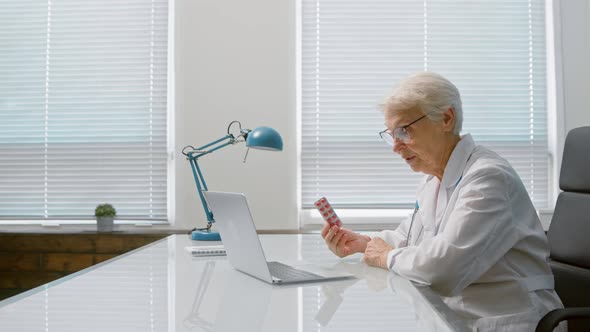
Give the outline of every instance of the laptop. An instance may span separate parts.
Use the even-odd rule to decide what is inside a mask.
[[[267,262],[266,258],[257,233],[245,195],[240,193],[202,191],[215,218],[215,225],[221,236],[230,263],[235,269],[266,282],[274,284],[282,284],[310,282],[349,278],[354,275],[307,263],[303,263],[305,267],[295,267],[279,262]]]

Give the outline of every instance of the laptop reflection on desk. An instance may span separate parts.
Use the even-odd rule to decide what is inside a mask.
[[[267,262],[266,258],[257,233],[245,195],[240,193],[235,193],[204,191],[204,195],[215,218],[215,224],[221,236],[230,263],[235,269],[269,283],[276,284],[311,282],[355,277],[351,274],[343,273],[326,267],[305,263],[303,267],[295,267],[279,262]]]

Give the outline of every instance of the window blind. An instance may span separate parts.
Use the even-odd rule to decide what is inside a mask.
[[[451,80],[461,92],[464,114],[463,133],[471,133],[477,143],[491,148],[509,161],[519,174],[537,208],[547,207],[548,201],[549,155],[548,151],[545,22],[545,3],[541,0],[458,1],[454,0],[370,0],[361,2],[349,0],[302,0],[301,66],[302,130],[302,205],[308,209],[319,196],[327,196],[336,208],[412,208],[418,183],[423,174],[413,172],[377,135],[385,128],[382,114],[377,107],[391,91],[396,82],[416,72],[426,70],[436,72]]]
[[[97,1],[49,0],[0,1],[0,219],[92,219],[97,203],[112,203],[122,219],[165,219],[167,215],[167,92],[168,0],[103,0]]]

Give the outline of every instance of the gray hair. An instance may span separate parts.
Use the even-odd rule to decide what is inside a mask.
[[[399,111],[408,110],[417,107],[423,112],[433,121],[438,122],[442,120],[443,114],[447,111],[449,107],[453,107],[455,114],[455,123],[453,129],[454,134],[459,135],[462,129],[462,104],[460,94],[458,90],[454,84],[440,75],[432,72],[420,72],[402,80],[381,106],[382,111],[387,115],[391,115]]]

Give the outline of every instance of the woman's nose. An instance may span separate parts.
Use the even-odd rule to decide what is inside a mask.
[[[395,153],[399,153],[405,146],[404,142],[398,138],[394,138],[392,151]]]

